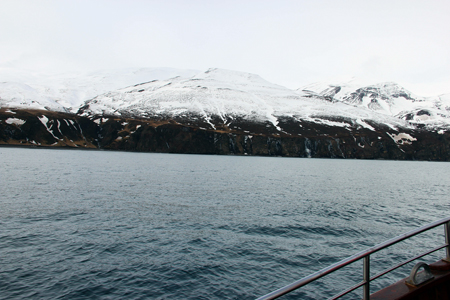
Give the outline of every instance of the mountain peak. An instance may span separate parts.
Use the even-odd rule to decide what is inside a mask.
[[[236,87],[262,87],[285,88],[267,81],[258,75],[250,73],[218,68],[209,68],[207,71],[197,74],[190,79],[193,80],[201,80],[213,84],[217,84],[218,86],[226,84],[227,85],[232,85]]]

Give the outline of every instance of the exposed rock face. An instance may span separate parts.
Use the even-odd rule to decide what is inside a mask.
[[[417,129],[404,129],[400,131],[378,124],[368,124],[372,129],[349,123],[349,127],[339,127],[302,121],[287,117],[280,119],[278,125],[281,132],[270,122],[251,122],[247,120],[234,120],[231,126],[227,126],[218,118],[210,120],[216,129],[208,129],[208,124],[200,118],[185,119],[181,118],[138,119],[111,117],[97,117],[92,119],[72,114],[31,110],[0,109],[0,144],[57,147],[73,147],[148,152],[206,154],[226,154],[325,158],[403,159],[412,160],[435,160],[446,161],[450,160],[450,133],[442,131],[438,133]]]
[[[94,148],[98,148],[98,136],[100,128],[89,119],[66,113],[36,110],[4,109],[0,109],[0,144],[13,145],[43,146],[60,147],[71,147]]]

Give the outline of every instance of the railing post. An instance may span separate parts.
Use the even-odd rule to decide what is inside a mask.
[[[449,262],[450,262],[450,221],[445,223],[444,224],[445,235],[446,249],[446,257],[443,259],[445,260]]]
[[[364,257],[363,266],[363,279],[364,283],[363,290],[363,300],[369,300],[370,298],[370,255],[368,255]]]

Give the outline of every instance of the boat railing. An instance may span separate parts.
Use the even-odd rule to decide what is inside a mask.
[[[450,217],[448,217],[434,222],[421,227],[398,236],[360,252],[301,279],[270,293],[258,298],[257,300],[265,300],[274,299],[291,292],[329,274],[334,272],[346,266],[359,260],[363,260],[363,281],[349,288],[329,299],[337,299],[363,286],[363,299],[366,300],[370,299],[370,282],[396,269],[424,256],[428,255],[441,249],[446,248],[446,255],[445,260],[450,261]],[[379,251],[424,232],[439,226],[444,224],[445,244],[420,254],[382,272],[370,278],[370,256]]]

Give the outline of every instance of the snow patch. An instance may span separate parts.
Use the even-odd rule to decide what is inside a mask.
[[[47,127],[48,130],[47,122],[48,124],[48,118],[45,116],[42,116],[38,117],[38,118],[45,127]]]
[[[368,124],[362,120],[361,119],[357,119],[356,122],[358,124],[363,127],[373,131],[376,131],[376,129]]]
[[[397,144],[410,144],[414,141],[417,141],[417,139],[406,133],[393,134],[387,133]]]
[[[20,126],[24,124],[26,121],[21,119],[15,118],[9,118],[4,121],[8,124],[12,124]]]
[[[54,135],[54,134],[51,130],[50,126],[48,126],[49,119],[45,116],[43,115],[37,118],[41,121],[41,122],[46,128],[49,133],[57,140],[63,140],[61,139]]]
[[[315,119],[315,122],[334,127],[350,127],[350,124],[343,122],[339,122],[323,119]]]

